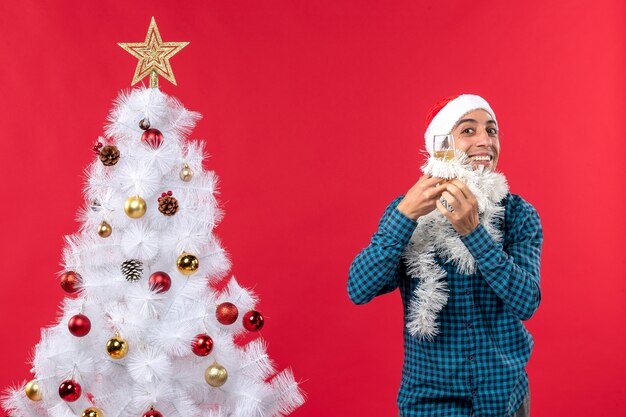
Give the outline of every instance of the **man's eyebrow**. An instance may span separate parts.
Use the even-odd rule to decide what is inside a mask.
[[[455,127],[460,125],[463,123],[467,122],[478,123],[475,119],[465,118],[467,119],[462,119],[458,121],[455,125]],[[495,120],[491,119],[487,121],[486,124],[496,124]]]
[[[467,122],[471,122],[476,123],[478,122],[474,119],[472,119],[466,118],[468,119],[463,119],[459,120],[456,124],[457,126],[461,124]]]

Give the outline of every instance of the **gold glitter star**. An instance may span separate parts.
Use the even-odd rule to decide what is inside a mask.
[[[154,18],[152,17],[144,43],[119,43],[117,44],[139,60],[134,75],[131,85],[135,84],[146,76],[150,75],[150,87],[154,88],[158,88],[158,74],[176,86],[176,81],[169,62],[169,59],[190,43],[188,42],[163,42]]]

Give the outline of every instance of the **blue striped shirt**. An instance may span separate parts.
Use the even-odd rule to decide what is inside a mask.
[[[404,326],[404,361],[401,384],[397,399],[401,416],[507,417],[513,415],[520,405],[528,389],[528,378],[524,368],[528,361],[533,347],[533,339],[522,323],[533,315],[540,303],[540,258],[543,235],[540,221],[536,210],[518,195],[508,194],[503,202],[506,208],[504,221],[499,226],[503,233],[502,244],[495,241],[481,225],[461,239],[475,259],[478,272],[470,275],[460,274],[453,265],[437,257],[437,262],[446,270],[449,295],[447,304],[438,315],[439,333],[432,341],[423,341],[411,336]],[[402,256],[417,223],[403,214],[396,207],[403,196],[394,200],[387,208],[369,245],[359,253],[351,265],[348,282],[348,294],[355,304],[365,304],[377,296],[399,288],[404,308],[405,323],[412,294],[420,280],[408,278]]]

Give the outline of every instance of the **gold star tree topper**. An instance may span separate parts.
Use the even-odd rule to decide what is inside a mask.
[[[145,77],[150,75],[150,88],[158,88],[158,77],[159,75],[176,85],[176,80],[168,60],[190,43],[188,42],[163,42],[161,37],[154,17],[152,17],[144,43],[119,43],[117,44],[139,60],[133,78],[131,85],[135,84]]]

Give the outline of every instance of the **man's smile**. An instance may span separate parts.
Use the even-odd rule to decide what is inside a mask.
[[[476,155],[474,156],[470,156],[470,159],[473,161],[486,161],[488,162],[493,160],[493,156],[491,155]]]

